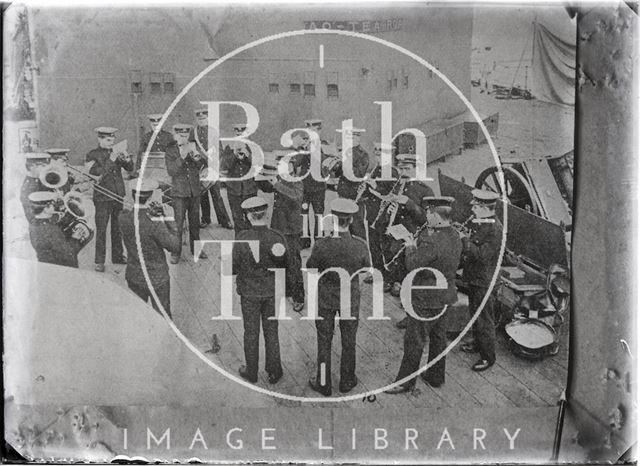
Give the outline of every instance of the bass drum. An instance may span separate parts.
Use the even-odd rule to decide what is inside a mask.
[[[555,330],[550,326],[542,321],[534,319],[525,319],[523,320],[516,320],[510,323],[505,326],[505,331],[509,339],[509,345],[512,352],[517,356],[531,360],[539,360],[549,356],[557,355],[559,349],[559,339]]]

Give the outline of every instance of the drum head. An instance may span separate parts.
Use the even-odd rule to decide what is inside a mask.
[[[513,321],[505,326],[505,331],[509,337],[512,351],[517,355],[530,359],[536,359],[557,353],[558,345],[558,337],[556,331],[550,326],[539,320],[531,319]]]

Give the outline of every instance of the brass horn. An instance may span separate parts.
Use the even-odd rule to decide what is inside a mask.
[[[53,190],[62,188],[68,181],[69,176],[67,170],[63,166],[53,165],[49,165],[46,167],[44,167],[40,174],[39,179],[42,185],[45,187]]]

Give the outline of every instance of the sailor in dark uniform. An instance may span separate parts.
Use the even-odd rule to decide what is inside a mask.
[[[358,207],[354,200],[339,198],[331,202],[331,213],[337,217],[337,236],[329,236],[318,240],[315,244],[306,265],[306,269],[317,269],[319,273],[334,267],[341,268],[351,275],[355,274],[358,269],[371,267],[368,250],[365,241],[358,237],[352,236],[348,229],[358,211]],[[318,316],[316,321],[317,339],[317,377],[308,382],[311,388],[325,396],[330,396],[332,392],[331,375],[331,349],[336,315],[342,312],[340,300],[341,286],[338,273],[333,270],[322,275],[318,284]],[[352,278],[350,285],[351,298],[349,319],[339,319],[342,352],[341,356],[339,389],[342,394],[352,390],[358,382],[355,372],[356,362],[356,337],[359,317],[360,295],[359,277],[357,275]]]
[[[495,207],[500,194],[485,190],[473,189],[472,211],[474,218],[471,222],[471,233],[469,237],[463,235],[463,281],[468,285],[469,312],[473,316],[479,307],[485,295],[491,291],[489,288],[493,274],[498,266],[498,259],[502,238],[502,224],[495,216]],[[491,367],[495,362],[495,328],[493,312],[494,297],[490,295],[473,326],[473,341],[462,345],[463,351],[475,353],[479,352],[480,358],[471,368],[475,371],[483,371]]]
[[[402,246],[401,242],[395,240],[386,233],[387,228],[394,225],[402,224],[412,234],[422,225],[426,222],[426,214],[421,208],[422,198],[434,195],[433,190],[422,181],[414,180],[416,172],[416,156],[412,154],[399,154],[396,159],[399,173],[401,177],[399,181],[394,184],[389,195],[390,205],[386,213],[376,224],[376,228],[382,228],[382,248],[385,258],[388,260],[394,256]],[[404,266],[404,260],[400,258],[383,274],[385,279],[385,290],[389,289],[392,283],[391,294],[397,297],[400,293],[401,283],[408,272]]]
[[[150,141],[162,118],[163,114],[149,114],[147,117],[150,123],[151,131],[146,132],[142,137],[138,153],[138,157],[136,163],[136,173],[140,170],[142,159],[147,150]],[[160,152],[165,153],[169,145],[173,144],[174,140],[173,136],[170,132],[163,129],[160,129],[149,152],[149,153],[156,152]]]
[[[228,229],[232,228],[229,218],[220,190],[221,183],[217,181],[213,183],[209,189],[201,194],[201,220],[200,227],[203,228],[211,224],[211,206],[209,200],[209,194],[210,194],[216,217],[218,224],[224,228]],[[189,141],[194,142],[197,148],[201,153],[206,155],[209,148],[208,138],[210,130],[216,131],[208,126],[208,108],[202,108],[195,111],[197,123],[191,132],[189,137]],[[220,143],[219,150],[212,155],[220,158],[222,151],[222,146]]]
[[[42,168],[47,166],[50,161],[50,155],[47,153],[25,153],[25,164],[27,172],[26,176],[21,187],[20,200],[26,218],[29,223],[33,220],[32,206],[29,200],[29,195],[34,192],[51,191],[53,190],[43,186],[39,178]]]
[[[71,190],[72,186],[76,184],[75,177],[69,172],[67,167],[69,159],[68,156],[70,149],[58,148],[51,148],[44,151],[51,155],[51,160],[50,165],[59,167],[61,171],[62,170],[67,173],[67,182],[57,189],[64,194],[66,194]]]
[[[344,169],[344,163],[352,163],[354,176],[362,179],[365,175],[369,166],[369,154],[364,150],[360,144],[361,135],[366,131],[363,129],[353,128],[347,131],[347,136],[351,136],[352,148],[343,148],[344,153],[343,158],[344,160],[340,170],[337,173],[340,177],[338,182],[337,191],[339,197],[355,200],[357,196],[358,191],[361,181],[355,181],[346,177],[346,173]],[[364,239],[366,238],[366,232],[364,222],[364,208],[360,205],[359,210],[354,216],[350,231],[354,235]],[[343,132],[340,128],[337,132]]]
[[[259,187],[263,192],[274,192],[273,212],[271,218],[271,228],[283,234],[287,242],[289,263],[289,273],[287,277],[287,297],[291,297],[294,312],[301,312],[304,306],[305,299],[304,284],[301,267],[302,267],[300,238],[302,234],[303,224],[302,210],[303,190],[303,181],[290,181],[278,176],[268,181],[259,181]],[[299,154],[289,161],[289,172],[292,176],[300,177],[305,155]]]
[[[257,195],[257,186],[254,177],[245,180],[226,181],[227,194],[234,224],[234,229],[236,233],[244,229],[248,229],[250,225],[246,219],[243,211],[241,207],[242,202]],[[221,159],[221,172],[225,173],[228,178],[239,178],[248,173],[252,165],[252,156],[250,148],[244,143],[235,142],[225,147]],[[242,135],[246,129],[246,124],[237,124],[233,126],[236,137]]]
[[[194,243],[199,240],[200,214],[200,172],[205,163],[205,158],[198,151],[193,143],[189,143],[188,139],[192,126],[187,124],[177,124],[173,126],[175,142],[167,147],[165,155],[167,170],[171,178],[171,193],[177,230],[180,238],[180,248],[177,253],[173,253],[170,260],[172,264],[177,264],[181,256],[182,232],[185,219],[188,223],[190,252],[194,255]],[[199,259],[207,259],[206,253],[202,250],[199,255]]]
[[[150,201],[154,191],[159,187],[157,181],[150,179],[143,179],[138,192],[138,179],[133,179],[129,184],[134,200],[138,201],[133,209],[122,210],[119,217],[121,231],[128,256],[125,277],[128,287],[137,295],[146,302],[150,299],[154,310],[159,310],[158,304],[152,296],[148,283],[144,275],[138,252],[138,244],[141,248],[144,260],[144,266],[148,275],[150,283],[167,315],[171,318],[170,293],[170,282],[169,271],[164,250],[176,255],[180,248],[180,240],[174,222],[164,222],[160,213],[150,209]],[[138,224],[139,244],[136,237],[135,218],[136,214],[138,218]]]
[[[302,212],[307,223],[307,230],[310,236],[316,239],[320,237],[320,231],[318,219],[318,215],[322,216],[324,214],[326,190],[327,186],[326,181],[314,178],[310,172],[311,162],[310,157],[316,152],[320,153],[321,158],[320,165],[326,156],[322,147],[327,145],[327,141],[321,139],[322,125],[323,121],[319,119],[310,119],[304,121],[307,128],[318,135],[319,152],[308,147],[304,149],[309,151],[311,156],[303,158],[304,164],[301,175],[309,173],[304,179],[304,191],[302,208]],[[302,247],[307,248],[311,246],[311,238],[302,238]],[[311,229],[312,221],[312,217],[314,219],[313,224],[313,229]],[[308,142],[313,145],[313,140]]]
[[[258,379],[260,327],[262,323],[265,346],[266,358],[265,369],[268,374],[269,383],[274,384],[280,380],[283,374],[280,357],[278,330],[278,321],[270,318],[276,316],[276,307],[284,297],[278,294],[275,287],[275,273],[269,269],[281,269],[289,267],[286,240],[282,234],[267,227],[267,215],[268,203],[260,197],[253,197],[243,201],[242,206],[252,227],[238,232],[232,254],[233,266],[233,274],[237,275],[236,286],[240,296],[244,328],[244,347],[246,366],[239,367],[239,374],[251,383],[256,383]],[[239,241],[257,241],[259,245],[259,260],[255,259],[248,243],[242,243]]]
[[[385,274],[384,259],[382,248],[382,239],[384,232],[371,226],[373,223],[379,211],[382,197],[389,194],[399,176],[397,169],[392,166],[390,167],[393,180],[381,179],[384,175],[381,156],[383,148],[391,155],[392,146],[379,143],[375,143],[371,163],[371,167],[368,171],[370,180],[364,187],[364,192],[362,196],[363,203],[365,207],[367,226],[369,230],[369,244],[372,262],[373,267]],[[372,283],[372,275],[368,275],[364,282]],[[392,284],[388,284],[387,287],[389,290]]]
[[[427,197],[423,200],[426,205],[429,228],[423,229],[417,239],[410,237],[406,239],[405,264],[408,271],[424,267],[428,267],[439,271],[446,279],[446,289],[412,290],[411,303],[414,311],[422,320],[417,319],[409,314],[404,340],[404,353],[396,381],[401,380],[416,372],[419,368],[424,346],[429,339],[428,362],[443,353],[447,345],[445,318],[447,306],[454,304],[457,299],[455,280],[456,273],[460,260],[462,245],[458,232],[451,226],[451,206],[454,201],[453,197]],[[445,380],[445,358],[443,357],[421,375],[424,381],[435,388],[441,386]],[[412,286],[436,286],[436,277],[432,271],[422,270],[415,275]],[[417,379],[413,378],[408,381],[387,391],[387,393],[396,394],[412,390]]]
[[[36,253],[39,262],[48,263],[63,266],[78,268],[78,261],[77,256],[83,245],[82,238],[76,237],[76,231],[70,237],[65,234],[57,223],[57,219],[54,215],[55,211],[55,205],[59,197],[57,193],[50,191],[35,191],[28,196],[32,212],[32,220],[29,226],[30,241]]]
[[[91,175],[99,177],[98,186],[120,197],[124,197],[125,191],[122,169],[129,171],[134,170],[134,164],[128,154],[116,153],[112,150],[115,139],[116,128],[106,127],[95,128],[98,138],[98,148],[91,150],[86,156],[85,161]],[[93,200],[95,207],[96,241],[95,252],[95,270],[103,273],[105,269],[106,245],[106,233],[108,224],[111,223],[111,256],[113,264],[126,264],[126,258],[123,253],[123,246],[117,217],[122,209],[122,202],[113,199],[101,191],[94,189]]]

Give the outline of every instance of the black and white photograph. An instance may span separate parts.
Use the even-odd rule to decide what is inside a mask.
[[[18,4],[3,5],[3,302],[5,459],[35,461],[142,461],[226,463],[561,463],[633,460],[637,348],[632,310],[636,304],[633,194],[636,188],[637,4],[369,2],[331,3]]]

